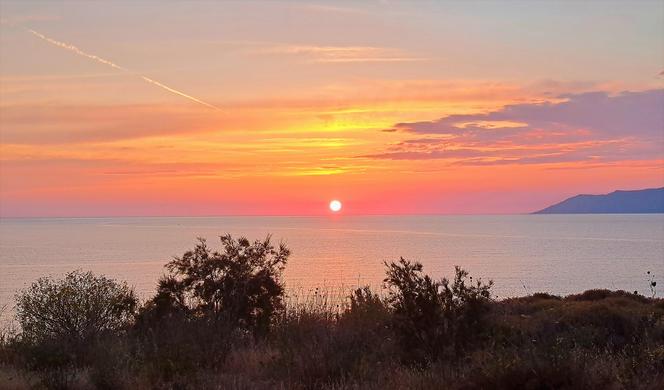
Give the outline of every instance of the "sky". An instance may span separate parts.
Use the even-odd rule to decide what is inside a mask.
[[[1,1],[0,9],[0,217],[32,217],[182,215],[326,215],[332,198],[343,202],[342,214],[492,214],[532,212],[576,194],[664,186],[664,1],[521,2],[517,1],[431,2],[368,1],[364,2],[187,2],[165,1],[67,2]]]

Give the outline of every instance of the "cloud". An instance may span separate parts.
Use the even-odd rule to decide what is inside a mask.
[[[302,45],[276,45],[267,48],[259,49],[258,52],[265,54],[284,54],[305,57],[311,62],[326,63],[378,62],[399,62],[422,61],[427,59],[412,56],[399,49],[367,46],[324,46]]]
[[[189,134],[240,132],[247,134],[255,132],[317,132],[339,124],[339,128],[380,128],[404,118],[434,117],[441,112],[441,106],[447,106],[446,111],[470,107],[474,110],[498,107],[525,97],[525,93],[515,85],[485,82],[418,80],[386,81],[366,80],[328,85],[310,90],[295,90],[292,94],[266,95],[254,100],[229,100],[224,103],[225,111],[209,110],[202,106],[185,104],[185,102],[161,103],[148,103],[139,96],[133,104],[117,103],[113,88],[118,81],[112,73],[101,73],[79,81],[74,79],[82,76],[77,74],[31,77],[2,77],[2,98],[0,122],[0,136],[5,144],[58,144],[112,141]]]
[[[664,154],[664,88],[637,92],[623,92],[613,96],[603,92],[596,92],[562,95],[559,102],[529,103],[508,105],[498,110],[482,114],[450,115],[437,120],[396,124],[390,131],[419,135],[419,138],[405,140],[389,146],[386,151],[358,157],[375,159],[414,160],[448,159],[450,164],[477,165],[521,164],[544,164],[579,161],[607,162],[621,160],[637,160],[661,158]]]
[[[60,172],[74,172],[78,175],[138,176],[144,175],[157,176],[212,176],[223,170],[224,171],[235,168],[226,163],[221,164],[177,162],[160,163],[160,162],[133,161],[120,158],[97,158],[91,157],[87,158],[67,157],[34,157],[32,158],[23,158],[3,159],[2,164],[5,169],[10,169],[15,172],[22,170],[37,169],[48,169]]]
[[[509,105],[500,110],[485,114],[463,115],[453,115],[429,122],[401,123],[395,127],[408,132],[423,134],[446,134],[455,135],[473,133],[481,134],[487,128],[473,125],[478,122],[510,122],[525,123],[526,125],[518,129],[522,131],[540,129],[555,129],[566,130],[583,128],[592,130],[597,135],[611,136],[620,135],[633,135],[635,132],[642,135],[661,135],[664,121],[664,89],[639,92],[624,92],[613,97],[604,92],[593,92],[560,96],[566,101],[558,103],[532,103]],[[495,126],[498,130],[510,126]]]
[[[293,7],[300,10],[309,11],[317,13],[334,14],[339,14],[343,16],[352,15],[366,15],[368,12],[365,10],[358,8],[344,7],[328,5],[320,4],[301,4],[295,3]]]
[[[2,113],[0,133],[4,144],[57,144],[108,141],[180,134],[203,132],[216,128],[225,128],[233,122],[235,118],[223,116],[221,112],[213,111],[218,115],[211,115],[211,111],[202,106],[162,105],[73,105],[45,104],[43,105],[23,105],[1,106]]]

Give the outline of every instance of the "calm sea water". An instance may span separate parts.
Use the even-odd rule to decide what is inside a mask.
[[[306,217],[194,217],[43,219],[0,219],[0,306],[12,303],[14,293],[40,276],[59,275],[74,269],[89,270],[129,282],[145,298],[151,295],[167,261],[193,247],[197,237],[205,237],[213,247],[218,246],[218,235],[227,233],[261,239],[270,232],[274,239],[285,241],[293,251],[284,276],[290,291],[307,291],[314,288],[337,289],[367,284],[379,289],[384,273],[383,261],[402,257],[423,262],[426,272],[438,277],[452,275],[454,265],[462,266],[474,276],[495,280],[495,295],[504,297],[542,291],[560,294],[579,292],[591,288],[603,288],[647,291],[646,271],[652,271],[661,281],[664,277],[664,215],[521,215],[517,216],[418,216]]]

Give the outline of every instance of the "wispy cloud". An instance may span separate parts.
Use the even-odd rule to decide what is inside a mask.
[[[413,56],[399,49],[367,46],[325,46],[303,45],[275,45],[258,50],[258,52],[265,54],[281,54],[299,56],[303,57],[312,62],[325,63],[378,62],[398,62],[421,61],[426,60],[426,58]]]
[[[366,10],[359,8],[355,8],[344,6],[336,6],[325,4],[314,4],[316,3],[300,4],[297,3],[292,6],[300,10],[309,11],[319,13],[329,13],[345,15],[364,15],[368,13]]]
[[[26,145],[61,144],[108,141],[199,132],[210,128],[213,120],[222,123],[221,115],[210,115],[210,111],[198,106],[128,105],[111,106],[107,105],[16,105],[12,106],[3,106],[2,127],[1,135],[5,144],[22,144]]]

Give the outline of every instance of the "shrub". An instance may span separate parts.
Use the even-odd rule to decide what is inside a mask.
[[[610,355],[597,351],[588,351],[580,349],[532,349],[522,345],[519,350],[507,349],[496,350],[490,355],[479,361],[472,361],[473,371],[459,388],[464,389],[493,389],[500,390],[523,389],[615,389],[626,388],[620,386],[614,373],[617,368]]]
[[[484,314],[487,310],[490,297],[491,280],[486,284],[479,280],[466,284],[468,273],[459,267],[455,267],[455,276],[452,282],[445,278],[438,282],[422,272],[422,265],[417,262],[413,263],[402,258],[396,263],[385,263],[387,267],[387,276],[384,281],[389,289],[387,300],[393,311],[393,325],[399,339],[405,360],[415,363],[422,364],[446,357],[458,357],[480,329]]]
[[[638,294],[628,292],[621,290],[613,291],[605,289],[590,289],[578,294],[573,294],[566,297],[565,300],[572,301],[598,301],[613,298],[623,298],[642,303],[646,303],[649,302],[649,298]]]
[[[388,306],[377,294],[373,293],[369,287],[357,288],[349,297],[350,303],[348,307],[344,312],[341,321],[356,327],[379,327],[385,325],[390,315]]]
[[[337,337],[345,341],[343,346],[345,353],[344,359],[354,367],[354,375],[362,379],[369,379],[378,371],[385,369],[385,364],[393,358],[395,352],[393,331],[390,327],[391,312],[388,304],[380,297],[371,291],[369,287],[357,288],[350,297],[350,303],[348,307],[343,313],[338,322]]]
[[[16,316],[21,328],[20,341],[14,345],[22,365],[29,370],[36,371],[42,383],[46,388],[61,389],[71,388],[77,376],[76,367],[85,364],[97,341],[104,336],[115,336],[121,331],[127,328],[134,316],[137,300],[133,292],[125,283],[121,284],[102,276],[96,276],[90,272],[74,271],[67,274],[62,279],[40,278],[28,288],[18,293],[16,297]]]
[[[137,304],[137,299],[133,291],[124,283],[120,283],[102,276],[97,276],[90,272],[74,271],[65,275],[63,279],[55,280],[48,277],[40,278],[29,287],[16,295],[16,317],[21,327],[23,340],[33,342],[52,341],[86,343],[106,332],[114,332],[125,328],[132,320]]]

